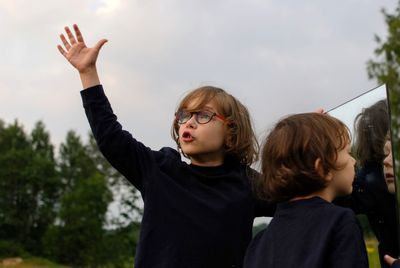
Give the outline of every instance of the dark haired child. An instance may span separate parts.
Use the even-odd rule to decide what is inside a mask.
[[[265,199],[279,202],[274,217],[266,229],[258,234],[251,243],[247,251],[244,264],[245,268],[268,267],[295,267],[299,268],[336,267],[340,268],[353,267],[368,267],[368,261],[362,231],[352,210],[337,206],[331,203],[334,198],[351,193],[355,172],[354,168],[355,160],[350,153],[350,136],[347,128],[342,122],[326,114],[314,113],[292,115],[279,121],[268,136],[262,150],[262,178],[258,187],[260,195]]]

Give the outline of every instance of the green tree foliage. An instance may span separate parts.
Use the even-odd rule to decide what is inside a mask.
[[[371,79],[375,79],[380,83],[384,83],[388,85],[391,105],[391,110],[392,128],[394,140],[394,144],[399,144],[400,138],[400,90],[400,1],[397,7],[393,13],[389,13],[384,9],[382,10],[387,28],[387,35],[384,40],[378,36],[374,36],[378,46],[375,50],[375,58],[368,61],[367,66],[368,74]],[[395,146],[395,151],[394,155],[397,157],[397,161],[400,161],[400,146]],[[397,169],[397,174],[399,173],[399,169]]]
[[[94,138],[91,132],[89,135],[88,152],[94,162],[96,167],[107,179],[109,188],[112,190],[114,196],[118,197],[118,216],[110,219],[110,225],[122,227],[127,225],[133,222],[140,221],[143,212],[141,207],[138,206],[140,195],[136,188],[109,164],[99,150]]]
[[[57,198],[57,176],[53,153],[53,149],[49,142],[49,136],[41,122],[37,123],[33,131],[31,137],[27,135],[22,127],[17,121],[7,127],[2,123],[0,129],[0,176],[0,239],[13,241],[24,246],[26,248],[34,251],[41,242],[41,238],[48,227],[54,220],[54,202]]]
[[[56,170],[56,163],[54,155],[54,147],[50,142],[50,136],[42,122],[38,122],[35,126],[31,133],[31,143],[33,154],[31,159],[32,173],[30,174],[37,185],[36,194],[38,203],[37,208],[37,213],[34,214],[33,222],[35,223],[33,226],[32,243],[27,246],[27,250],[36,254],[43,254],[40,250],[42,247],[42,238],[46,232],[50,225],[52,225],[56,216],[56,210],[60,196],[61,182],[59,178],[59,174]]]
[[[108,248],[112,248],[113,250],[109,250],[107,251],[109,263],[112,263],[112,266],[118,268],[128,267],[132,267],[134,260],[133,256],[138,242],[139,236],[140,225],[135,222],[131,222],[130,224],[117,228],[110,230],[108,230],[105,238],[105,242]]]
[[[18,255],[24,257],[29,255],[44,256],[55,261],[74,267],[121,267],[132,266],[134,253],[138,239],[139,225],[136,221],[141,218],[141,211],[136,205],[136,201],[139,196],[134,188],[115,170],[108,163],[99,152],[92,135],[87,145],[83,144],[79,136],[71,130],[67,135],[65,141],[60,145],[58,157],[55,157],[54,148],[50,141],[50,137],[42,122],[37,123],[29,135],[17,121],[9,125],[0,120],[0,191],[0,258]],[[120,205],[126,215],[121,218],[116,215],[114,219],[110,219],[107,213],[114,195],[118,197]]]
[[[8,239],[22,242],[27,228],[25,218],[27,213],[29,213],[30,203],[32,199],[32,195],[25,195],[29,190],[25,179],[27,173],[23,167],[26,167],[29,163],[32,153],[27,136],[17,121],[11,126],[1,129],[0,136],[0,166],[2,167],[0,170],[0,208],[0,237],[3,239]]]
[[[50,255],[55,256],[58,261],[80,267],[87,266],[96,267],[106,262],[105,251],[104,245],[106,214],[109,204],[112,200],[112,195],[107,186],[106,179],[97,169],[89,154],[87,149],[82,143],[79,138],[74,132],[70,131],[67,135],[66,142],[60,146],[60,173],[63,184],[63,194],[60,201],[60,208],[58,218],[58,222],[49,232],[46,239]]]
[[[50,254],[58,261],[78,267],[90,266],[88,267],[98,267],[105,264],[108,260],[107,256],[108,252],[105,242],[105,229],[103,228],[106,218],[106,214],[108,205],[111,200],[111,194],[106,185],[104,177],[98,173],[94,173],[92,177],[76,182],[75,186],[62,197],[61,204],[59,223],[52,228],[48,234],[47,243]]]
[[[69,131],[66,137],[66,141],[60,145],[59,160],[59,167],[62,181],[63,185],[63,191],[67,192],[74,189],[76,183],[87,178],[91,177],[96,168],[95,164],[90,157],[85,147],[82,143],[80,137],[73,131]]]

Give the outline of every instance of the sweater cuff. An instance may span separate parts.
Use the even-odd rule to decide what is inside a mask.
[[[97,86],[90,87],[80,91],[80,92],[82,99],[95,99],[100,97],[104,97],[105,95],[105,93],[103,89],[102,85],[95,85]]]

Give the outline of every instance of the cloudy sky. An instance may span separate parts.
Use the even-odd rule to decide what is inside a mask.
[[[28,133],[37,120],[42,120],[51,135],[52,143],[57,144],[63,141],[68,130],[76,130],[85,140],[89,129],[83,110],[79,93],[81,86],[78,74],[59,53],[56,47],[64,26],[78,23],[89,47],[103,37],[110,41],[104,46],[99,57],[98,65],[101,81],[122,124],[137,138],[153,149],[174,145],[170,136],[170,126],[174,111],[180,99],[188,90],[207,84],[222,87],[240,99],[249,109],[252,114],[257,132],[261,138],[266,130],[283,115],[313,110],[319,107],[329,109],[368,90],[377,86],[376,82],[367,78],[366,61],[374,57],[373,51],[376,46],[374,35],[385,36],[386,32],[383,15],[380,11],[384,6],[391,13],[397,4],[396,0],[348,0],[344,1],[278,0],[53,0],[32,1],[13,0],[0,0],[0,50],[2,54],[0,62],[0,118],[8,123],[18,119]]]

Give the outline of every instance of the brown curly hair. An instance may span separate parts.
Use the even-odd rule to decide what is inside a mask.
[[[368,161],[372,161],[382,163],[385,156],[383,149],[389,129],[389,116],[386,98],[375,103],[369,107],[363,109],[357,116],[354,123],[356,136],[355,139],[355,149],[357,161],[359,165],[364,166]]]
[[[317,113],[303,113],[289,116],[278,122],[268,136],[263,144],[261,160],[261,169],[262,175],[260,179],[256,181],[255,189],[261,198],[271,201],[287,201],[295,197],[308,195],[318,191],[326,187],[325,176],[332,170],[337,170],[341,168],[335,165],[339,151],[346,147],[350,142],[351,137],[348,129],[345,124],[330,115]],[[315,164],[317,159],[320,159],[321,166],[321,170],[317,170]]]

